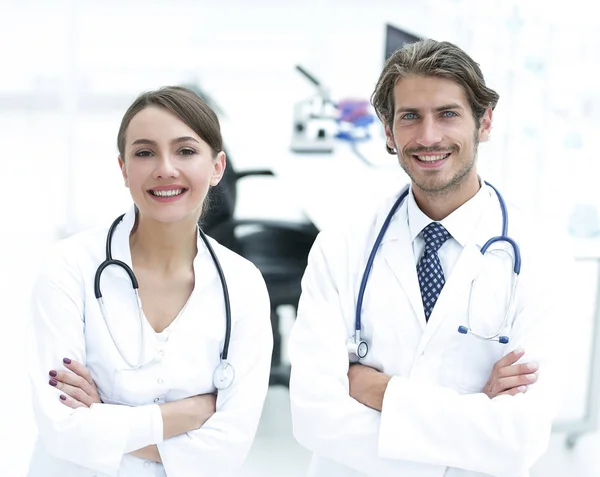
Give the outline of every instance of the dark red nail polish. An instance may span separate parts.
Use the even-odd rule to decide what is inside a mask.
[[[57,376],[57,372],[55,370],[51,370],[49,373],[50,376],[55,377]]]
[[[57,381],[53,379],[50,379],[49,382],[50,385],[55,386],[57,385]]]
[[[60,395],[60,399],[64,401],[66,401],[66,396],[64,395]]]
[[[63,361],[66,364],[71,364],[71,360],[68,358],[64,358]]]

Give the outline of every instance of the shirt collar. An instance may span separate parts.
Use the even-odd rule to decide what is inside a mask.
[[[463,248],[471,238],[487,205],[490,195],[488,189],[481,180],[482,186],[477,193],[470,199],[440,222],[444,227]],[[407,209],[408,221],[411,241],[412,243],[425,227],[435,221],[430,218],[420,209],[416,203],[411,185],[408,197]]]

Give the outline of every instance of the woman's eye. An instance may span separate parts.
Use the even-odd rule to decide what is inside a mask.
[[[143,151],[137,151],[135,154],[136,156],[141,157],[148,157],[152,155],[151,151],[145,150],[141,150]]]
[[[180,154],[186,156],[195,154],[195,151],[192,149],[188,148],[184,148],[179,151]]]

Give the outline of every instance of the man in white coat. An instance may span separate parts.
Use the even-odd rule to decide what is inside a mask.
[[[503,214],[503,197],[479,176],[476,166],[478,143],[488,140],[499,95],[487,86],[479,66],[465,52],[451,43],[426,40],[396,50],[386,63],[372,97],[373,106],[385,126],[387,151],[395,156],[412,181],[368,217],[358,217],[344,229],[323,231],[315,242],[303,281],[303,291],[289,345],[292,368],[290,390],[294,434],[299,443],[314,453],[308,474],[317,477],[385,476],[420,477],[497,476],[524,477],[547,448],[553,421],[560,409],[566,371],[564,321],[568,319],[566,284],[570,279],[571,262],[562,251],[554,233],[537,227],[510,205]],[[362,303],[360,327],[355,317],[361,280],[374,244],[376,249]],[[483,255],[482,248],[490,238],[502,235],[505,220],[511,240],[495,241]],[[391,218],[379,244],[375,244],[388,214]],[[367,349],[355,345],[364,339]]]

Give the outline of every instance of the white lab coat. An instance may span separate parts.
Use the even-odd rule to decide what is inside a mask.
[[[289,345],[292,368],[290,391],[294,434],[299,443],[314,453],[309,472],[310,477],[400,476],[404,477],[527,476],[530,467],[546,449],[553,420],[558,413],[564,391],[564,357],[569,347],[564,335],[568,292],[563,287],[571,271],[571,259],[562,259],[557,236],[544,237],[543,243],[534,244],[518,211],[509,206],[509,234],[520,244],[523,262],[515,309],[503,334],[511,336],[506,346],[457,333],[458,326],[465,325],[467,298],[473,277],[480,275],[476,313],[470,323],[480,333],[493,333],[502,321],[501,311],[506,307],[512,263],[508,255],[492,256],[483,271],[480,248],[488,239],[501,233],[501,213],[495,194],[488,188],[489,196],[484,213],[470,244],[466,245],[446,282],[427,324],[425,320],[407,219],[407,200],[403,202],[392,221],[376,257],[365,294],[362,318],[363,336],[371,347],[363,363],[392,376],[385,393],[382,412],[368,408],[349,397],[347,339],[354,334],[355,305],[365,264],[379,230],[397,195],[384,202],[376,213],[341,230],[321,233],[312,249],[303,282],[303,291]],[[489,398],[481,392],[496,361],[517,347],[526,351],[523,361],[540,363],[539,379],[526,394]]]
[[[39,432],[28,475],[32,477],[152,476],[184,477],[225,475],[243,463],[253,441],[268,388],[272,343],[269,299],[263,277],[254,265],[210,239],[225,274],[230,295],[233,326],[228,358],[236,373],[232,387],[218,392],[216,412],[200,429],[165,440],[159,404],[214,391],[213,372],[218,363],[225,336],[225,317],[222,287],[213,261],[202,240],[198,238],[198,252],[194,261],[195,287],[184,309],[166,330],[157,334],[144,318],[145,362],[154,362],[138,370],[131,370],[121,357],[111,339],[94,295],[94,275],[99,264],[104,260],[107,229],[84,232],[59,242],[35,284],[32,303],[29,360],[34,410]],[[131,362],[136,363],[141,342],[137,306],[129,279],[119,267],[110,266],[102,274],[101,287],[109,322],[116,339]],[[79,361],[90,369],[104,404],[73,410],[60,403],[58,390],[48,384],[50,369],[66,369],[62,364],[63,356]],[[114,232],[113,257],[131,265],[129,237],[134,221],[133,207]],[[135,449],[157,443],[163,464],[147,461],[127,454]]]

